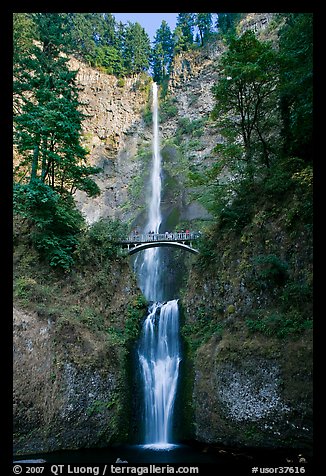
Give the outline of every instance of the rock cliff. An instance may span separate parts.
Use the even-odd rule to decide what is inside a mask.
[[[42,284],[39,275],[29,278],[21,276],[20,285],[28,283],[30,295],[28,305],[20,300],[15,300],[13,328],[13,386],[14,454],[27,454],[88,447],[102,447],[114,442],[126,440],[129,431],[130,411],[130,377],[128,373],[130,348],[128,342],[128,332],[136,332],[142,317],[147,311],[139,297],[140,294],[128,264],[120,261],[111,266],[109,275],[115,282],[108,287],[108,275],[103,279],[99,273],[94,281],[85,272],[78,286],[70,282],[54,281],[50,285]],[[44,300],[45,306],[38,305],[35,299],[40,303]],[[96,270],[91,274],[96,277]],[[51,292],[50,287],[57,290]]]
[[[75,59],[71,59],[70,64],[71,70],[78,70],[77,81],[81,89],[79,96],[80,100],[83,104],[83,112],[88,116],[83,123],[83,138],[84,145],[89,151],[89,159],[91,163],[102,168],[102,172],[95,177],[102,194],[96,198],[88,198],[84,192],[78,191],[75,196],[77,204],[88,222],[92,223],[102,217],[120,218],[127,222],[131,215],[124,212],[123,208],[129,199],[128,188],[134,177],[138,175],[142,164],[135,159],[139,147],[145,143],[150,145],[151,135],[142,118],[143,111],[148,101],[150,77],[139,75],[130,78],[120,79],[91,68]]]
[[[288,197],[282,207],[270,204],[274,209],[273,215],[267,214],[261,202],[252,220],[239,232],[216,230],[214,241],[214,258],[202,265],[198,262],[190,269],[188,281],[181,300],[184,308],[184,322],[183,333],[188,344],[189,357],[193,364],[193,379],[192,396],[194,431],[196,439],[211,443],[217,442],[240,446],[303,447],[311,450],[313,433],[312,326],[312,232],[305,220],[297,217],[289,225],[288,218],[296,207],[297,197]]]

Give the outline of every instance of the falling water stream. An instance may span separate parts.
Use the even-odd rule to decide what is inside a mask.
[[[179,329],[179,313],[177,300],[165,301],[163,291],[159,248],[151,248],[142,252],[139,257],[138,270],[139,284],[147,300],[151,302],[148,310],[148,314],[144,322],[138,350],[143,391],[144,423],[144,444],[154,448],[169,448],[173,443],[172,426],[174,405],[177,387],[180,360]],[[158,234],[162,219],[160,206],[162,185],[158,119],[158,89],[155,82],[153,88],[153,155],[151,175],[151,183],[148,220],[145,228]]]

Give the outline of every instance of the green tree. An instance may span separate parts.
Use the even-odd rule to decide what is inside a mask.
[[[28,55],[33,45],[33,41],[36,37],[36,27],[30,14],[26,13],[13,13],[13,56],[14,74],[15,72],[15,67],[22,57]]]
[[[143,27],[138,23],[134,23],[128,22],[125,33],[124,52],[124,56],[125,66],[128,73],[135,74],[145,71],[149,68],[149,62],[151,49],[150,44],[150,40],[148,35],[145,31]]]
[[[38,178],[61,193],[68,191],[72,195],[77,188],[83,190],[90,195],[98,194],[99,190],[96,183],[88,177],[100,170],[86,165],[87,151],[80,145],[81,126],[84,116],[81,112],[76,81],[76,71],[70,71],[67,64],[68,58],[60,53],[66,50],[67,25],[65,16],[57,13],[43,14],[33,14],[38,34],[38,42],[31,48],[31,54],[22,58],[15,70],[14,91],[19,112],[14,118],[14,144],[22,158],[20,165],[27,170],[26,176],[32,181]]]
[[[84,220],[81,214],[77,209],[72,197],[69,195],[62,196],[37,178],[28,184],[15,184],[13,192],[13,211],[29,224],[30,240],[39,253],[41,258],[47,261],[51,267],[60,268],[65,270],[69,270],[73,264],[73,253],[78,243],[81,230],[85,224]]]
[[[233,36],[236,32],[236,25],[240,19],[243,14],[237,13],[218,13],[217,15],[217,19],[216,26],[218,30],[218,32],[222,35],[228,35],[233,34]]]
[[[253,32],[248,30],[241,37],[233,37],[230,41],[229,48],[222,56],[219,66],[219,80],[212,89],[216,102],[213,112],[213,116],[221,126],[226,139],[226,144],[220,146],[220,150],[225,151],[236,157],[245,161],[247,168],[247,172],[253,173],[253,162],[255,157],[259,156],[261,163],[268,167],[270,166],[270,160],[271,146],[269,142],[269,136],[276,117],[278,76],[275,72],[278,67],[278,55],[269,43],[259,41]]]
[[[67,13],[67,25],[68,23],[70,33],[69,42],[70,51],[79,56],[86,62],[91,65],[93,65],[96,57],[96,44],[94,40],[94,29],[92,23],[94,19],[90,13]]]
[[[313,15],[310,13],[289,13],[285,15],[285,23],[279,32],[279,43],[281,58],[281,73],[280,77],[281,85],[281,108],[283,125],[284,153],[291,154],[311,161],[312,151],[313,103]]]
[[[119,77],[124,75],[126,71],[121,54],[118,49],[113,46],[107,45],[102,46],[97,48],[95,60],[95,66],[99,68],[104,70],[108,74],[115,75]]]
[[[196,13],[195,18],[195,24],[197,27],[199,32],[200,38],[200,42],[201,46],[203,46],[205,42],[206,43],[210,36],[212,32],[212,14],[210,13]]]
[[[173,34],[174,48],[175,53],[182,51],[187,51],[191,47],[193,43],[194,27],[194,13],[179,13],[177,17],[176,27]]]
[[[161,83],[169,76],[171,63],[173,58],[173,38],[170,27],[165,20],[163,20],[159,29],[158,29],[154,38],[154,45],[152,55],[152,62],[155,82]]]

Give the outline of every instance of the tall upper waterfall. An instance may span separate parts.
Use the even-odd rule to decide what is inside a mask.
[[[151,248],[139,253],[137,266],[140,286],[146,298],[153,303],[149,307],[147,316],[144,322],[138,349],[139,362],[143,389],[144,415],[144,443],[159,448],[167,448],[172,442],[172,433],[173,411],[179,372],[180,356],[179,333],[179,313],[177,300],[166,301],[161,283],[164,278],[161,271],[160,256],[160,248]],[[153,87],[153,145],[151,179],[151,188],[146,231],[154,231],[158,234],[162,219],[160,206],[162,185],[158,119],[158,88],[154,82]]]
[[[153,87],[152,91],[153,97],[153,126],[152,157],[152,164],[150,184],[151,188],[148,214],[148,218],[145,231],[148,232],[153,231],[158,234],[160,225],[162,220],[160,207],[161,201],[161,191],[162,187],[161,170],[161,159],[159,139],[158,114],[158,91],[157,84],[153,82]],[[159,248],[152,248],[145,251],[141,257],[142,262],[139,268],[139,275],[140,285],[146,298],[151,301],[158,301],[163,300],[162,292],[160,284],[161,280],[160,271],[160,252]]]

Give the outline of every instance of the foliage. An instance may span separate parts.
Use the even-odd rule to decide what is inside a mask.
[[[287,279],[288,273],[288,264],[275,255],[273,254],[264,255],[262,254],[253,258],[253,263],[254,265],[256,278],[260,285],[265,287],[269,285],[275,286],[284,284],[285,280]]]
[[[221,336],[223,332],[224,328],[224,324],[218,320],[218,316],[214,316],[208,315],[205,306],[197,308],[196,320],[192,323],[188,323],[183,325],[181,331],[182,335],[185,339],[189,346],[191,350],[195,350],[207,341],[213,335],[217,335]],[[221,311],[222,314],[222,308]]]
[[[246,162],[249,174],[253,175],[252,167],[255,155],[259,155],[259,161],[269,167],[271,147],[269,143],[269,133],[275,120],[277,78],[275,74],[278,64],[277,54],[269,43],[260,42],[252,31],[248,30],[241,36],[231,38],[228,50],[221,56],[219,72],[219,80],[212,89],[216,102],[213,112],[213,118],[217,120],[226,139],[234,143],[239,142],[240,136],[243,149],[242,159]]]
[[[218,13],[218,17],[217,22],[218,33],[224,36],[227,35],[231,36],[235,34],[236,32],[236,26],[240,19],[243,14],[239,13]]]
[[[14,87],[14,101],[17,112],[14,118],[14,144],[22,158],[19,165],[27,171],[25,179],[33,180],[38,178],[62,194],[68,192],[72,195],[78,188],[93,196],[99,193],[99,189],[90,176],[99,171],[98,168],[86,166],[87,151],[81,146],[81,124],[84,116],[79,109],[78,88],[76,84],[76,71],[70,71],[67,64],[69,58],[62,56],[61,52],[65,50],[66,25],[62,14],[34,14],[33,18],[38,34],[38,42],[33,45],[29,55],[19,57],[14,69],[15,74]]]
[[[77,245],[80,232],[84,224],[84,220],[80,213],[76,208],[72,198],[68,195],[64,196],[60,195],[50,187],[39,180],[34,180],[25,185],[15,183],[13,193],[13,206],[14,212],[20,215],[31,224],[30,237],[32,243],[40,253],[41,258],[45,259],[52,267],[60,268],[65,270],[69,270],[73,263],[73,252]]]
[[[124,62],[126,70],[130,73],[135,74],[139,73],[143,71],[148,70],[149,66],[149,60],[151,52],[150,44],[150,40],[148,35],[138,22],[133,24],[129,22],[128,26],[126,28],[124,39]]]
[[[128,232],[127,225],[121,223],[120,221],[107,218],[101,218],[100,220],[91,225],[81,238],[76,251],[75,256],[79,264],[83,266],[94,266],[103,267],[105,263],[109,264],[111,260],[119,256],[120,250],[119,242],[126,237]]]
[[[311,160],[312,150],[313,105],[313,15],[310,13],[287,13],[285,16],[285,22],[279,33],[280,59],[280,96],[282,119],[282,131],[284,142],[283,146],[286,153],[291,155],[295,155],[309,161]]]
[[[13,63],[15,64],[24,56],[29,55],[33,45],[33,40],[36,36],[36,26],[33,20],[29,14],[25,13],[13,13]]]
[[[181,51],[186,51],[190,49],[193,43],[194,27],[195,21],[195,17],[194,13],[179,13],[177,17],[176,28],[173,33],[174,51],[175,55]]]
[[[212,30],[212,14],[210,13],[196,13],[195,16],[195,25],[197,26],[199,33],[201,46],[203,46],[207,42],[210,37]]]
[[[173,40],[171,30],[169,26],[165,20],[163,20],[159,29],[158,29],[154,38],[154,44],[152,54],[153,78],[155,82],[160,83],[169,76],[173,55]]]
[[[133,303],[128,305],[127,310],[127,316],[125,324],[123,328],[110,326],[107,330],[109,341],[117,343],[115,344],[129,345],[133,342],[139,337],[139,333],[141,328],[141,324],[142,320],[145,315],[147,306],[147,302],[143,295],[139,295],[134,301]]]
[[[176,134],[177,138],[178,137],[185,135],[190,135],[193,137],[200,137],[203,133],[203,128],[205,120],[205,119],[190,120],[189,118],[185,117],[181,118],[179,118],[178,123],[178,128]]]
[[[312,285],[304,281],[291,281],[286,283],[282,290],[281,299],[282,302],[285,308],[302,308],[303,305],[312,301],[313,295]]]
[[[163,102],[162,103],[161,102],[159,114],[160,112],[160,122],[165,122],[171,118],[175,117],[178,113],[178,109],[176,103],[176,99],[172,98],[168,98]]]
[[[246,324],[250,332],[254,333],[258,332],[269,337],[273,337],[284,338],[289,335],[293,336],[301,334],[303,331],[312,327],[312,321],[297,311],[293,311],[286,313],[269,311],[258,312],[253,314],[246,320]]]

